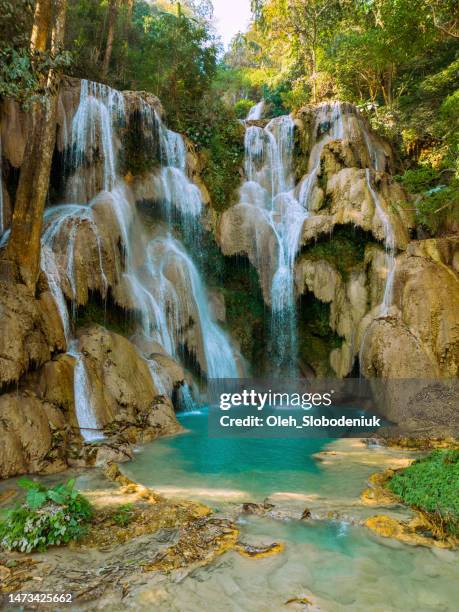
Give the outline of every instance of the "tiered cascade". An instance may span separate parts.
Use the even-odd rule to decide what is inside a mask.
[[[141,100],[141,129],[149,132],[150,140],[159,142],[160,157],[158,170],[152,178],[166,217],[166,225],[159,224],[153,231],[147,229],[136,209],[131,190],[118,175],[119,155],[122,147],[117,128],[126,126],[128,121],[123,94],[103,85],[82,81],[79,105],[63,137],[67,167],[66,199],[71,202],[48,208],[45,213],[41,265],[60,313],[70,353],[76,360],[74,393],[77,416],[85,439],[92,439],[98,426],[91,405],[91,391],[83,357],[78,351],[78,342],[72,338],[72,321],[78,305],[84,304],[90,291],[96,291],[105,299],[110,295],[118,304],[136,313],[138,324],[134,339],[143,350],[158,390],[164,390],[158,366],[152,355],[161,352],[177,358],[184,347],[195,357],[203,373],[209,378],[231,378],[239,376],[235,353],[226,335],[212,318],[205,286],[194,263],[178,240],[171,236],[172,223],[178,221],[183,232],[195,232],[202,205],[199,189],[186,176],[186,151],[183,138],[165,127],[156,111]],[[73,305],[69,316],[67,302]]]
[[[263,127],[259,126],[263,111],[262,102],[252,108],[246,120],[244,168],[246,179],[240,189],[239,203],[223,213],[220,228],[220,243],[225,254],[246,253],[258,272],[265,301],[270,305],[272,314],[271,344],[272,360],[277,371],[289,375],[295,375],[297,358],[297,341],[295,262],[302,245],[312,236],[316,236],[315,227],[321,224],[331,232],[335,223],[355,223],[375,233],[376,238],[384,240],[386,251],[385,285],[379,315],[386,315],[391,302],[395,269],[396,235],[389,215],[374,184],[376,174],[385,172],[387,161],[385,151],[353,106],[338,102],[320,104],[313,109],[308,130],[308,160],[304,176],[295,184],[294,150],[295,120],[292,116],[275,117]],[[321,210],[325,196],[323,181],[325,150],[333,155],[333,147],[338,147],[337,158],[347,155],[356,166],[367,170],[357,171],[359,184],[363,181],[364,189],[359,212],[347,209],[344,215],[339,211],[333,216]],[[349,183],[346,164],[340,174],[338,160],[333,187],[340,187],[340,181]],[[371,200],[372,208],[365,208],[363,197]]]

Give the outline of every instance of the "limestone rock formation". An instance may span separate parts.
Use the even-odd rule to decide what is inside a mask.
[[[100,427],[106,428],[107,443],[82,449],[75,403],[74,386],[75,359],[71,355],[61,354],[21,379],[19,390],[0,395],[0,435],[3,451],[0,457],[0,479],[28,472],[52,472],[64,469],[69,465],[101,465],[110,458],[131,454],[129,444],[148,440],[180,430],[170,398],[156,388],[148,365],[128,339],[96,325],[82,331],[78,340],[88,376],[90,400],[95,410]],[[183,382],[184,372],[171,358],[155,354],[157,380],[162,381],[168,392]],[[125,432],[119,437],[120,428]]]
[[[32,390],[24,388],[17,392],[6,393],[0,396],[0,438],[2,442],[2,452],[0,458],[0,478],[6,478],[18,474],[30,472],[45,472],[49,473],[59,471],[67,467],[66,454],[70,431],[65,415],[56,403],[35,395]],[[64,381],[59,381],[60,388],[66,395],[69,390]]]
[[[170,433],[178,429],[178,425],[171,402],[165,397],[159,410],[154,400],[162,393],[155,386],[147,363],[139,354],[133,344],[125,338],[98,325],[94,325],[81,331],[78,338],[78,349],[83,355],[90,388],[89,393],[98,421],[102,427],[115,420],[135,422],[138,414],[145,414],[163,428],[163,433]]]
[[[45,281],[41,285],[41,291],[37,297],[31,295],[24,285],[5,282],[0,282],[0,317],[2,321],[2,332],[0,336],[0,386],[6,386],[16,382],[30,369],[38,367],[50,359],[54,353],[66,351],[66,342],[62,325],[58,310]]]
[[[398,257],[394,287],[394,312],[390,322],[376,321],[369,327],[367,334],[378,334],[377,329],[384,325],[387,336],[383,332],[379,341],[366,341],[362,366],[364,373],[385,377],[405,378],[418,377],[457,377],[459,373],[459,279],[455,271],[443,263],[424,257],[410,255],[406,253]],[[419,358],[413,358],[408,350],[402,350],[404,341],[408,343]],[[412,251],[421,250],[423,245],[413,242]],[[398,347],[390,348],[394,342],[394,336],[399,336]],[[384,355],[387,350],[392,353],[390,357]]]
[[[367,311],[368,295],[367,279],[364,270],[356,270],[350,274],[349,279],[344,280],[337,270],[329,263],[323,260],[311,261],[305,257],[299,260],[295,268],[297,290],[300,294],[309,291],[322,302],[330,304],[330,328],[345,340],[339,348],[334,349],[330,355],[330,364],[337,375],[343,377],[349,374],[352,369],[355,357],[358,353],[357,332],[358,326]]]

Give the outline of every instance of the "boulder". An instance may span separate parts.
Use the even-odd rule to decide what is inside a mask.
[[[61,441],[65,434],[65,422],[60,414],[49,404],[26,392],[4,394],[0,396],[0,436],[2,440],[2,452],[0,458],[0,478],[6,478],[22,473],[44,471],[57,471],[66,468]]]
[[[0,387],[17,382],[29,369],[36,368],[50,360],[53,354],[64,351],[67,347],[61,319],[53,298],[45,283],[41,282],[42,290],[36,298],[24,285],[4,282],[0,282]]]
[[[156,388],[147,362],[138,352],[134,345],[127,339],[98,325],[93,325],[79,332],[78,341],[78,350],[82,354],[89,382],[89,390],[92,405],[96,412],[97,418],[102,427],[113,421],[122,421],[135,422],[139,414],[158,413],[156,398],[161,395],[160,390]],[[158,412],[164,412],[167,425],[177,425],[172,405],[165,397]],[[164,358],[158,354],[157,359]]]

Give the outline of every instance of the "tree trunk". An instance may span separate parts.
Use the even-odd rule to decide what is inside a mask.
[[[48,72],[47,85],[47,94],[43,103],[37,103],[33,110],[33,124],[32,133],[28,139],[21,168],[11,227],[11,233],[4,257],[8,264],[8,274],[16,277],[34,291],[39,273],[40,257],[40,244],[43,221],[43,215],[49,184],[49,177],[55,140],[58,91],[60,80],[60,73],[52,69]],[[63,46],[67,0],[55,0],[55,21],[52,33],[52,55],[56,54]],[[36,23],[31,38],[42,39],[43,32],[37,32]],[[46,29],[48,33],[50,23]]]
[[[129,24],[130,24],[132,20],[133,8],[134,0],[127,0],[127,5],[128,9],[127,14],[127,20]]]
[[[106,47],[103,62],[101,74],[103,79],[105,80],[107,76],[111,57],[112,53],[115,30],[118,8],[118,0],[109,0],[108,15],[108,30]]]
[[[32,30],[30,44],[30,48],[32,52],[42,52],[46,51],[49,31],[51,24],[51,12],[52,14],[51,0],[36,0],[33,25]]]

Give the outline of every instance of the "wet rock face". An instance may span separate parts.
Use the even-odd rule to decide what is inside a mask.
[[[52,404],[27,393],[11,393],[0,396],[0,438],[2,442],[2,451],[0,459],[0,478],[6,478],[22,473],[43,471],[52,472],[64,469],[66,465],[63,449],[66,441],[66,424],[63,414]]]
[[[369,189],[366,170],[355,167],[337,167],[327,168],[325,164],[324,175],[327,180],[325,190],[318,193],[313,204],[315,208],[320,210],[320,214],[327,214],[332,216],[327,229],[329,230],[335,225],[350,223],[372,233],[376,240],[384,243],[385,237],[384,228],[375,206],[374,200]],[[396,246],[400,249],[405,249],[409,239],[407,230],[414,224],[408,214],[404,214],[398,210],[393,212],[391,205],[396,203],[400,204],[406,201],[406,197],[399,185],[390,181],[388,177],[381,176],[377,187],[379,192],[381,204],[389,217],[395,236]],[[303,233],[303,240],[308,239],[308,228],[309,220],[306,219]],[[324,148],[324,162],[328,150],[337,143],[332,143]]]
[[[17,391],[0,395],[0,437],[2,444],[0,459],[0,479],[23,473],[50,472],[60,471],[68,466],[103,465],[109,461],[132,458],[131,444],[150,441],[162,435],[178,432],[180,428],[170,399],[155,387],[148,365],[128,339],[96,325],[81,331],[78,341],[88,375],[90,398],[100,424],[105,429],[106,443],[98,447],[82,446],[75,406],[74,377],[75,360],[71,355],[63,354],[48,360],[40,368],[22,376]],[[162,381],[169,392],[184,380],[184,372],[171,358],[155,354],[156,380]],[[44,350],[43,359],[50,355]]]
[[[129,340],[98,325],[94,325],[81,331],[78,338],[78,348],[83,357],[89,381],[91,402],[95,408],[97,419],[102,427],[113,421],[134,421],[139,413],[146,414],[150,425],[161,428],[165,434],[179,428],[170,399],[164,398],[159,404],[155,399],[162,394],[155,386],[147,363]],[[176,379],[173,373],[172,378]]]
[[[37,297],[31,295],[24,285],[4,282],[0,282],[0,317],[2,321],[2,332],[0,336],[0,386],[4,387],[16,382],[30,369],[38,367],[50,359],[54,353],[61,352],[67,348],[60,316],[51,294],[45,285]]]
[[[390,320],[376,320],[367,328],[370,338],[363,355],[362,368],[365,374],[379,376],[385,378],[411,378],[457,377],[459,370],[459,279],[453,269],[441,262],[437,262],[427,258],[405,254],[398,257],[395,278],[393,315]],[[418,243],[413,243],[413,250],[423,247]],[[412,350],[407,350],[405,346],[410,346]]]

